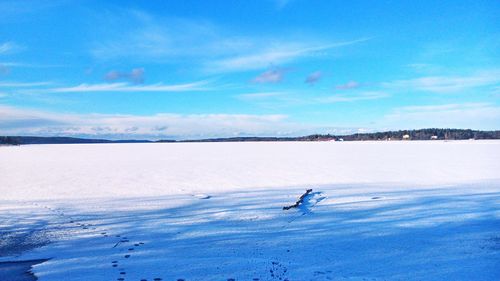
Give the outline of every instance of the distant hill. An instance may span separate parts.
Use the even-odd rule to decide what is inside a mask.
[[[297,141],[299,137],[232,137],[230,138],[211,138],[207,139],[189,140],[181,140],[177,142],[245,142],[266,141]]]
[[[31,144],[73,144],[96,143],[137,143],[152,142],[147,140],[119,140],[115,141],[103,139],[87,139],[83,138],[63,137],[46,137],[24,136],[0,136],[0,144],[18,145]]]
[[[346,135],[317,134],[313,135],[296,137],[244,137],[216,138],[193,140],[160,140],[156,141],[142,140],[118,140],[92,139],[65,137],[45,137],[23,136],[0,136],[0,145],[48,144],[63,144],[106,143],[141,143],[164,142],[220,142],[277,141],[329,141],[333,140],[354,141],[385,140],[402,140],[405,135],[408,140],[429,140],[433,139],[444,140],[490,139],[500,139],[500,131],[485,131],[465,129],[444,129],[433,128],[429,129],[407,130],[367,133],[362,133]]]

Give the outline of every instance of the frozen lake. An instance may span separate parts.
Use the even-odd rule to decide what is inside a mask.
[[[194,143],[55,145],[37,145],[0,148],[0,261],[51,259],[33,267],[40,280],[199,280],[495,280],[500,274],[500,141],[413,141],[409,142],[341,142]],[[292,204],[308,188],[314,189],[301,208],[283,211],[281,207]]]

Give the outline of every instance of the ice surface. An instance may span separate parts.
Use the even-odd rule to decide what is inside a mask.
[[[0,255],[0,261],[51,259],[33,268],[41,280],[153,280],[158,277],[164,280],[396,280],[498,280],[500,271],[500,141],[490,141],[430,142],[363,142],[231,143],[40,145],[0,148],[0,237],[24,237],[38,246],[28,251]],[[283,211],[282,207],[294,203],[307,187],[314,190],[300,208]]]

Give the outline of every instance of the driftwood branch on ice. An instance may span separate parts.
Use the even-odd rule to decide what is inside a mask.
[[[292,208],[296,208],[301,204],[302,204],[305,197],[312,192],[312,189],[307,189],[305,193],[301,195],[297,201],[292,205],[283,207],[283,210],[288,210]]]

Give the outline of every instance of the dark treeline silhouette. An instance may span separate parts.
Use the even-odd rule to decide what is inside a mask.
[[[369,133],[362,133],[347,135],[336,136],[332,135],[315,135],[304,137],[308,140],[337,140],[342,139],[345,141],[356,141],[379,140],[402,140],[405,135],[411,140],[430,140],[432,139],[449,140],[485,139],[500,139],[500,131],[485,131],[465,129],[447,129],[432,128],[428,129],[406,130]]]
[[[197,140],[191,140],[179,141],[182,142],[233,142],[256,141],[328,141],[333,140],[356,141],[381,140],[402,140],[406,134],[409,140],[429,140],[433,139],[444,140],[456,140],[479,139],[500,139],[500,131],[484,131],[465,129],[447,129],[431,128],[429,129],[406,130],[366,133],[361,133],[346,135],[319,134],[297,137],[243,137],[221,138],[217,138]]]
[[[129,143],[152,142],[147,140],[117,140],[115,141],[103,139],[88,139],[84,138],[62,137],[46,137],[24,136],[0,136],[0,144],[18,145],[31,144],[73,144],[96,143]]]
[[[40,144],[65,144],[88,143],[141,143],[164,142],[227,142],[270,141],[329,141],[333,140],[354,141],[385,140],[400,140],[404,139],[413,140],[456,140],[479,139],[500,139],[500,131],[485,131],[465,129],[447,129],[432,128],[428,129],[408,130],[367,133],[361,133],[346,135],[320,134],[296,137],[245,137],[217,138],[193,140],[160,140],[156,141],[142,140],[118,140],[90,139],[66,137],[44,137],[22,136],[0,136],[0,144],[9,145]]]

